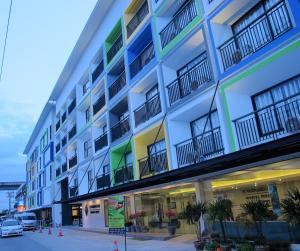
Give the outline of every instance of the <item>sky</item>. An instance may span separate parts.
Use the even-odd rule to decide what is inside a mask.
[[[25,181],[25,166],[26,158],[22,153],[41,112],[85,24],[97,0],[13,0],[3,73],[0,85],[0,181]],[[2,54],[10,0],[0,0],[0,60]],[[0,191],[0,210],[8,207],[6,193]]]

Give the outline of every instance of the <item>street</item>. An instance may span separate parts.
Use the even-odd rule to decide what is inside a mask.
[[[114,236],[106,234],[94,233],[67,229],[63,229],[64,237],[57,237],[57,230],[54,230],[52,235],[48,235],[47,230],[44,230],[43,233],[26,231],[23,236],[19,237],[0,238],[0,251],[65,251],[69,250],[76,251],[114,251],[114,240],[118,241],[118,251],[124,251],[124,238],[120,236]],[[168,250],[177,251],[190,251],[194,249],[193,244],[193,236],[185,235],[167,241],[145,240],[139,240],[131,238],[128,238],[127,245],[127,251],[164,251]]]

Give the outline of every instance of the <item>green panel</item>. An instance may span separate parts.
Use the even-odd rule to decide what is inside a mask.
[[[106,53],[107,53],[113,44],[113,43],[118,37],[122,32],[122,18],[119,19],[119,20],[113,28],[109,35],[108,36],[105,41],[105,45]]]
[[[225,82],[221,85],[220,90],[223,101],[226,117],[226,122],[229,129],[230,145],[231,151],[236,151],[237,147],[234,138],[233,130],[230,116],[228,104],[225,93],[225,89],[229,88],[237,83],[241,80],[249,76],[255,72],[263,68],[267,65],[276,60],[284,56],[294,50],[300,47],[300,40],[298,40],[286,47],[280,50],[279,50],[269,57],[246,70],[242,72],[233,78]]]

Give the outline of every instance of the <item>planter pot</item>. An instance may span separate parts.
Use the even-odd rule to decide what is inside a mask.
[[[205,246],[205,242],[203,241],[195,241],[194,244],[196,251],[203,251]]]
[[[270,246],[266,245],[255,245],[254,250],[257,251],[269,251],[270,250]]]
[[[290,244],[290,250],[293,251],[300,251],[300,244]]]
[[[168,226],[168,231],[170,235],[175,235],[176,230],[176,226]]]

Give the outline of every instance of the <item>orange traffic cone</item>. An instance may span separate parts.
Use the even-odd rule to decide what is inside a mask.
[[[52,231],[50,226],[48,229],[48,235],[52,235]]]
[[[118,245],[116,244],[118,244],[116,239],[115,241],[114,239],[114,244],[115,246],[114,251],[118,251]]]
[[[59,237],[62,237],[63,235],[62,229],[60,228],[59,227],[58,234],[57,236]]]
[[[40,233],[44,232],[42,230],[42,226],[40,224],[39,233]]]

